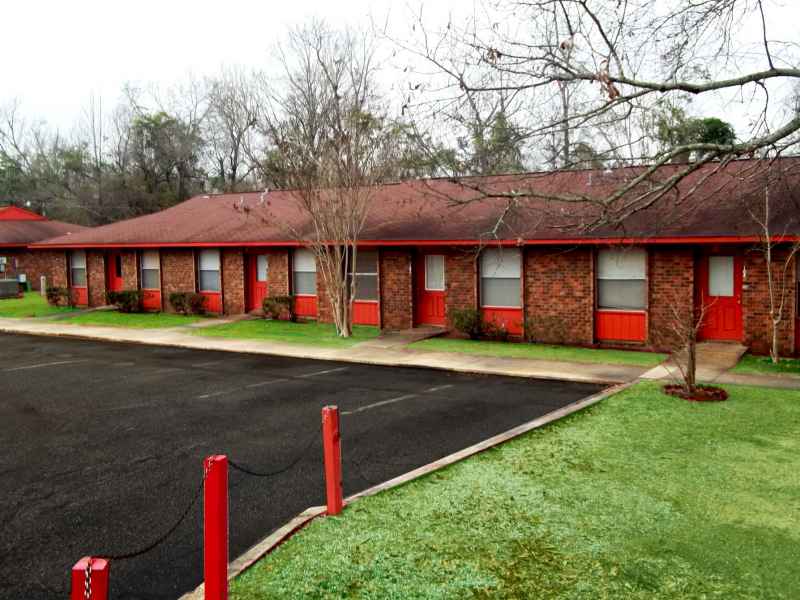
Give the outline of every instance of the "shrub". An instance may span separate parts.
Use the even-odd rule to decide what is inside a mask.
[[[65,287],[51,286],[46,289],[46,299],[49,304],[55,306],[65,306],[72,305],[72,298],[69,289]]]
[[[290,294],[285,296],[272,296],[264,299],[262,305],[265,318],[281,320],[295,321],[295,315],[293,309],[293,299]]]
[[[205,302],[206,304],[206,297],[201,294],[197,293],[191,293],[188,298],[189,306],[192,314],[202,315],[206,313]]]
[[[128,313],[141,312],[142,308],[142,300],[143,296],[141,291],[137,290],[126,290],[117,292],[106,292],[106,300],[108,304],[115,305],[120,313]]]
[[[484,331],[484,326],[480,311],[476,309],[471,309],[451,309],[449,317],[455,329],[460,332],[467,335],[471,339],[479,339],[482,335]]]
[[[508,341],[510,334],[505,325],[500,325],[490,322],[485,322],[483,325],[483,336],[494,341]]]
[[[205,305],[206,299],[202,294],[190,292],[176,292],[170,294],[169,299],[170,304],[172,305],[176,312],[186,315],[191,314],[196,314],[201,315],[206,313]]]

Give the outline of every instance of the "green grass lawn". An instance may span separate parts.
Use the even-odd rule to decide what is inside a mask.
[[[771,359],[768,357],[745,354],[733,370],[735,373],[765,375],[791,375],[800,376],[800,359],[782,358],[777,365],[772,363]]]
[[[110,310],[104,310],[81,314],[71,318],[67,322],[82,325],[107,326],[137,328],[164,328],[188,325],[201,319],[203,317],[163,313],[121,313]]]
[[[423,350],[456,352],[498,357],[569,361],[591,363],[602,363],[647,366],[655,366],[667,358],[665,354],[636,351],[586,348],[554,345],[467,340],[444,338],[432,338],[411,344],[410,348]]]
[[[0,317],[26,318],[27,317],[40,317],[54,315],[75,310],[70,307],[55,307],[48,304],[46,300],[37,292],[26,292],[23,298],[17,299],[4,299],[0,300]]]
[[[663,395],[656,383],[640,384],[585,411],[417,481],[353,504],[340,517],[317,519],[233,582],[231,598],[238,600],[296,598],[444,599],[599,598],[796,598],[800,539],[798,516],[800,492],[800,392],[726,386],[732,397],[724,403],[692,403]]]
[[[195,331],[197,335],[229,338],[269,340],[283,342],[331,347],[348,347],[360,342],[377,337],[379,333],[379,329],[375,327],[363,326],[353,326],[353,336],[347,339],[338,337],[334,326],[330,324],[311,322],[293,322],[257,319],[241,321],[217,326],[206,327]]]

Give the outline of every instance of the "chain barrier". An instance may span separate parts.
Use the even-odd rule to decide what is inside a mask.
[[[91,584],[92,566],[92,557],[89,557],[86,566],[85,570],[84,591],[84,600],[91,600],[92,592]]]
[[[228,463],[231,468],[250,476],[259,477],[271,477],[279,475],[290,470],[298,464],[307,454],[314,444],[315,441],[321,437],[321,431],[316,431],[309,437],[307,442],[304,446],[302,451],[290,462],[286,465],[278,469],[266,472],[257,471],[247,466],[237,463],[228,456]]]
[[[137,557],[147,553],[156,548],[174,533],[186,518],[196,504],[202,493],[209,469],[205,466],[202,479],[191,500],[175,523],[167,530],[163,534],[147,545],[134,551],[118,554],[95,554],[94,556],[116,561],[129,559]],[[87,565],[87,571],[91,566]]]

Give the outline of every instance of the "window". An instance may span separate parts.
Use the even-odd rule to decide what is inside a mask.
[[[256,273],[256,277],[257,281],[262,282],[266,282],[268,277],[268,255],[257,255]]]
[[[160,289],[160,264],[158,251],[144,251],[141,256],[141,289],[156,290]]]
[[[316,263],[314,254],[310,251],[306,249],[298,249],[294,251],[293,264],[293,293],[297,295],[316,295]]]
[[[122,277],[122,257],[120,254],[116,254],[115,257],[115,277],[120,278]]]
[[[199,255],[198,263],[199,277],[199,287],[200,291],[209,292],[219,292],[221,289],[220,264],[220,254],[219,250],[213,249],[211,250],[202,250]]]
[[[443,255],[426,255],[425,260],[425,289],[429,291],[444,291],[445,287],[445,261]]]
[[[709,279],[708,283],[709,289],[709,295],[713,297],[732,297],[734,294],[734,256],[711,256],[709,259]]]
[[[604,249],[599,251],[597,265],[597,298],[598,308],[605,309],[634,310],[644,310],[646,306],[646,250],[639,248],[629,249]]]
[[[378,253],[375,251],[358,251],[356,254],[355,275],[356,279],[356,289],[355,300],[378,301]]]
[[[517,308],[521,307],[521,252],[517,249],[491,248],[483,251],[480,262],[481,280],[481,306],[500,307]]]
[[[72,287],[86,287],[87,283],[86,272],[86,255],[84,251],[73,251],[70,255],[70,279]]]

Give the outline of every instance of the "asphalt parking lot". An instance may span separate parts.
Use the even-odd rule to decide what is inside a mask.
[[[230,471],[230,549],[231,559],[307,507],[324,503],[321,445],[317,441],[322,405],[337,404],[341,409],[345,495],[352,494],[599,391],[598,385],[459,374],[434,370],[384,367],[41,337],[0,335],[0,532],[0,599],[67,598],[69,569],[82,555],[122,554],[142,547],[168,529],[190,502],[202,478],[202,457],[220,452],[253,469],[266,472],[287,465],[303,453],[296,466],[273,478],[257,478]],[[199,584],[202,578],[202,522],[199,502],[169,540],[141,557],[111,562],[112,599],[173,599]]]

